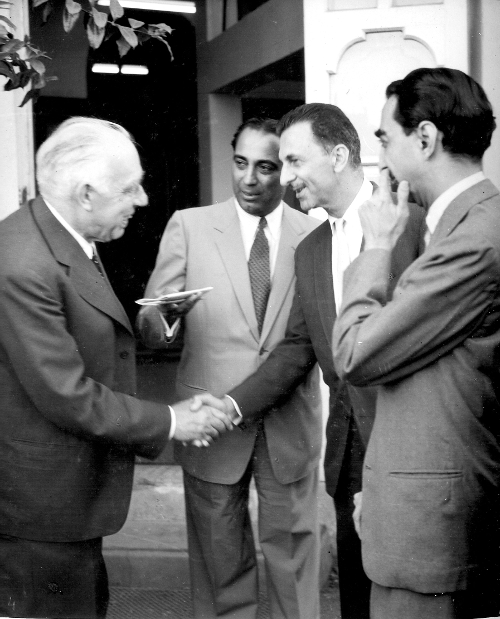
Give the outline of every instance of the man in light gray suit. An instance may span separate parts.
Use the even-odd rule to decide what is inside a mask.
[[[272,618],[317,619],[319,615],[319,549],[317,503],[318,469],[322,435],[321,412],[317,368],[308,374],[282,406],[273,407],[253,423],[238,425],[207,450],[176,444],[176,456],[184,471],[192,592],[196,618],[221,617],[248,619],[256,618],[258,597],[256,555],[248,511],[249,485],[253,476],[259,498],[259,538],[265,561],[268,593]],[[234,197],[223,203],[175,212],[165,230],[155,268],[144,294],[151,297],[174,289],[179,291],[214,286],[185,316],[184,344],[178,373],[177,388],[179,394],[227,393],[258,368],[284,335],[295,289],[294,260],[295,247],[320,223],[282,203],[283,189],[280,185],[279,141],[274,120],[252,119],[239,128],[233,140],[234,153],[232,167]],[[167,345],[160,316],[156,308],[145,308],[139,316],[139,326],[146,343],[154,347]]]
[[[498,616],[500,608],[499,529],[500,440],[500,196],[497,188],[482,174],[482,158],[496,126],[491,106],[481,86],[459,70],[442,68],[417,70],[389,86],[378,137],[381,141],[382,191],[360,209],[366,249],[345,273],[343,304],[333,332],[334,363],[340,376],[357,385],[379,385],[375,422],[365,458],[360,526],[364,567],[372,582],[371,613],[372,619],[457,619]],[[386,280],[392,250],[408,217],[407,200],[409,189],[427,212],[426,251],[403,273],[389,301]],[[392,202],[389,191],[389,171],[400,181],[397,205]]]

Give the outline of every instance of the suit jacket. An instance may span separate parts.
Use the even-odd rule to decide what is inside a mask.
[[[454,591],[466,588],[471,578],[480,578],[488,566],[498,562],[498,531],[500,460],[500,195],[491,182],[485,180],[462,193],[445,210],[425,252],[402,276],[389,303],[382,275],[386,270],[388,252],[373,250],[363,255],[346,270],[343,310],[335,326],[333,346],[336,367],[341,377],[359,385],[380,385],[375,422],[365,461],[363,484],[362,542],[365,570],[372,580],[384,586],[405,588],[425,593]]]
[[[76,241],[49,211],[42,199],[38,198],[35,202],[18,210],[0,224],[0,480],[0,533],[27,539],[57,542],[91,539],[116,532],[126,519],[131,492],[134,454],[151,457],[158,454],[167,441],[171,418],[165,406],[135,400],[135,342],[127,316],[111,289]]]
[[[253,419],[268,408],[285,401],[293,388],[302,381],[306,373],[318,361],[323,373],[323,377],[330,389],[330,413],[326,429],[327,443],[324,462],[327,493],[334,496],[345,450],[350,419],[353,413],[363,442],[366,447],[372,426],[375,409],[376,389],[354,389],[339,380],[334,368],[331,347],[332,328],[336,317],[332,272],[332,234],[330,222],[326,221],[300,244],[296,251],[295,268],[297,280],[295,296],[284,339],[275,349],[264,365],[244,383],[229,393],[238,403],[245,419]],[[395,250],[387,283],[391,289],[404,269],[417,257],[422,230],[423,210],[411,204],[411,216],[404,234],[400,239]]]
[[[279,247],[267,309],[261,335],[258,331],[239,220],[233,198],[222,204],[177,211],[169,221],[162,239],[156,265],[146,289],[145,296],[155,296],[169,287],[181,290],[210,286],[214,288],[199,301],[185,318],[184,344],[177,377],[177,390],[182,398],[207,391],[220,395],[227,393],[258,368],[283,336],[293,297],[295,283],[293,261],[296,245],[318,225],[317,221],[285,205]],[[318,383],[318,372],[307,373],[285,404],[268,411],[264,421],[267,443],[275,476],[282,483],[290,483],[302,478],[317,465],[321,446],[321,407]],[[256,424],[243,428],[238,427],[222,436],[208,450],[176,444],[176,458],[188,473],[206,481],[228,484],[236,483],[244,473],[252,453],[256,435]],[[156,308],[147,308],[140,313],[144,324],[143,333],[147,345],[158,346],[163,338]]]

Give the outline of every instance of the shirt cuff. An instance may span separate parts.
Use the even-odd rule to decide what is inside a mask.
[[[241,411],[238,405],[234,399],[230,396],[226,394],[224,397],[226,397],[231,400],[238,416],[234,419],[232,419],[232,421],[233,425],[237,426],[238,425],[242,422],[243,418]]]
[[[170,440],[172,439],[175,433],[176,427],[176,415],[174,410],[172,406],[168,405],[171,415],[171,425],[168,438]]]

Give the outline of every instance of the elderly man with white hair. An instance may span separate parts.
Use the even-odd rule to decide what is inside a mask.
[[[169,406],[135,399],[135,344],[131,325],[108,280],[96,253],[95,244],[121,237],[136,208],[149,202],[141,184],[143,173],[138,154],[129,134],[117,125],[96,119],[73,118],[60,125],[37,152],[37,175],[41,196],[0,222],[0,468],[0,615],[12,617],[105,617],[108,600],[108,585],[102,553],[102,537],[119,531],[125,520],[130,501],[134,456],[157,457],[169,439],[210,441],[231,425],[221,412],[205,407],[191,413],[188,401]]]

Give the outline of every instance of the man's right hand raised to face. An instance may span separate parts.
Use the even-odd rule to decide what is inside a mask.
[[[373,194],[372,198],[361,205],[359,209],[359,214],[365,241],[364,249],[383,249],[392,251],[398,239],[406,227],[409,216],[408,200],[409,192],[409,185],[407,181],[400,181],[397,192],[397,204],[393,202],[390,186],[389,169],[386,167],[381,170],[379,187]]]

